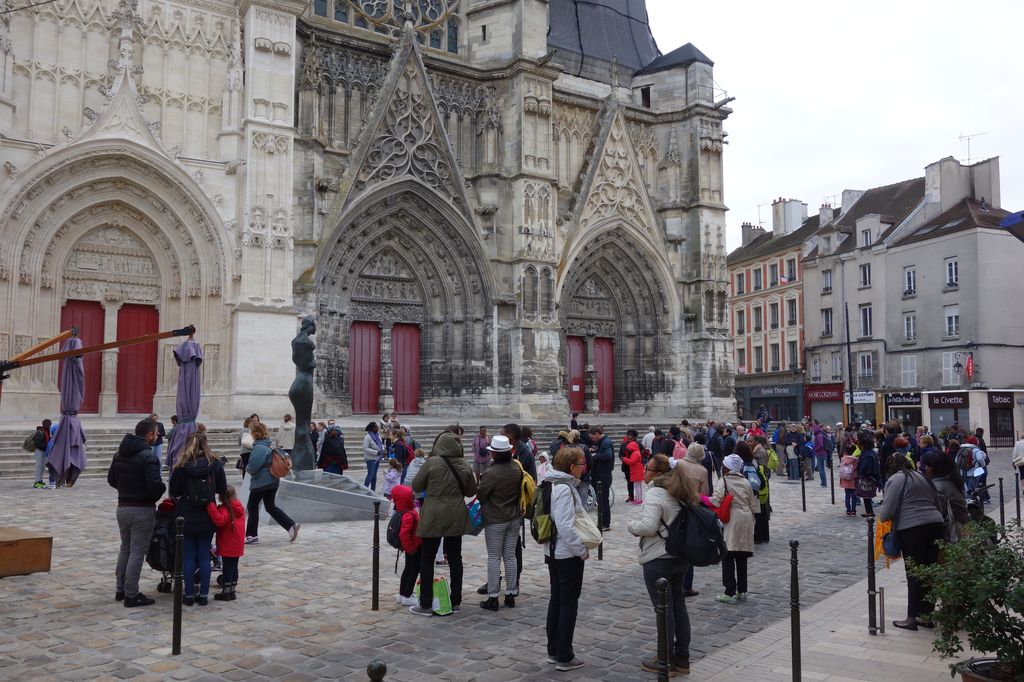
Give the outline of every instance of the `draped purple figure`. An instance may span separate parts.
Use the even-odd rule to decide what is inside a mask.
[[[183,450],[189,436],[197,430],[196,421],[199,409],[201,396],[201,377],[200,366],[203,360],[203,353],[200,344],[190,338],[174,349],[173,353],[179,369],[176,398],[176,411],[179,418],[179,422],[168,442],[166,460],[168,467],[173,468],[176,457]]]
[[[72,486],[87,464],[86,449],[86,437],[78,417],[78,412],[84,397],[84,368],[82,356],[65,359],[60,378],[61,416],[48,458],[48,466],[53,472],[58,486],[63,485]],[[83,347],[82,339],[73,336],[63,345],[62,351],[76,350]]]

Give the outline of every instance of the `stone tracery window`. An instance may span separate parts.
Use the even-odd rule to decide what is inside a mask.
[[[538,274],[536,268],[532,265],[525,268],[523,287],[523,309],[525,317],[536,317],[538,310]]]
[[[408,19],[412,21],[419,42],[437,50],[443,50],[452,54],[458,54],[460,50],[459,42],[461,25],[460,6],[461,0],[313,0],[314,14],[325,17],[329,16],[329,2],[333,1],[333,20],[382,34],[398,34]]]
[[[541,313],[546,317],[553,315],[553,299],[554,279],[550,268],[543,268],[540,284]]]

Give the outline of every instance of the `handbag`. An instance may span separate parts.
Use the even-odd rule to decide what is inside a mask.
[[[904,497],[910,476],[910,472],[905,472],[904,476],[905,480],[899,496],[896,510],[892,522],[892,530],[885,535],[882,540],[883,551],[891,559],[897,559],[901,557],[901,548],[896,529],[900,512],[904,501]]]
[[[858,475],[855,480],[855,492],[857,497],[870,499],[875,497],[877,493],[877,486],[875,480],[869,477]]]
[[[481,504],[475,495],[466,505],[469,527],[467,534],[475,536],[479,534],[483,529],[483,521]],[[456,481],[460,492],[465,498],[465,492],[462,486],[461,480],[448,458],[442,457],[441,459],[445,462]]]
[[[451,615],[453,612],[451,601],[450,590],[446,576],[440,576],[434,578],[432,586],[432,609],[434,614],[438,616],[444,616]],[[420,595],[421,582],[417,579],[414,591],[414,596],[418,599]]]
[[[731,517],[731,508],[734,497],[732,493],[728,492],[727,485],[723,477],[723,485],[725,486],[726,494],[721,502],[715,510],[716,514],[721,522],[724,524],[728,524]]]
[[[603,537],[597,526],[593,521],[588,513],[577,511],[574,516],[573,525],[573,530],[579,538],[588,549],[595,549],[603,543]]]

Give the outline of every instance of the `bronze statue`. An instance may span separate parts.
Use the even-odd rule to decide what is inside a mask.
[[[316,331],[316,324],[313,316],[307,316],[302,320],[299,332],[291,342],[292,352],[292,360],[296,368],[296,376],[289,390],[288,396],[293,406],[296,418],[295,443],[292,453],[293,468],[298,471],[314,469],[315,455],[309,435],[309,427],[312,411],[314,387],[313,373],[315,366],[314,350],[316,346],[312,338]]]

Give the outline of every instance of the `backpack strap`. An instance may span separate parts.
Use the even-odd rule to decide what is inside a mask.
[[[460,478],[454,468],[449,459],[445,457],[440,457],[445,463],[455,479],[459,489],[460,493],[462,493],[463,497],[467,497]]]

